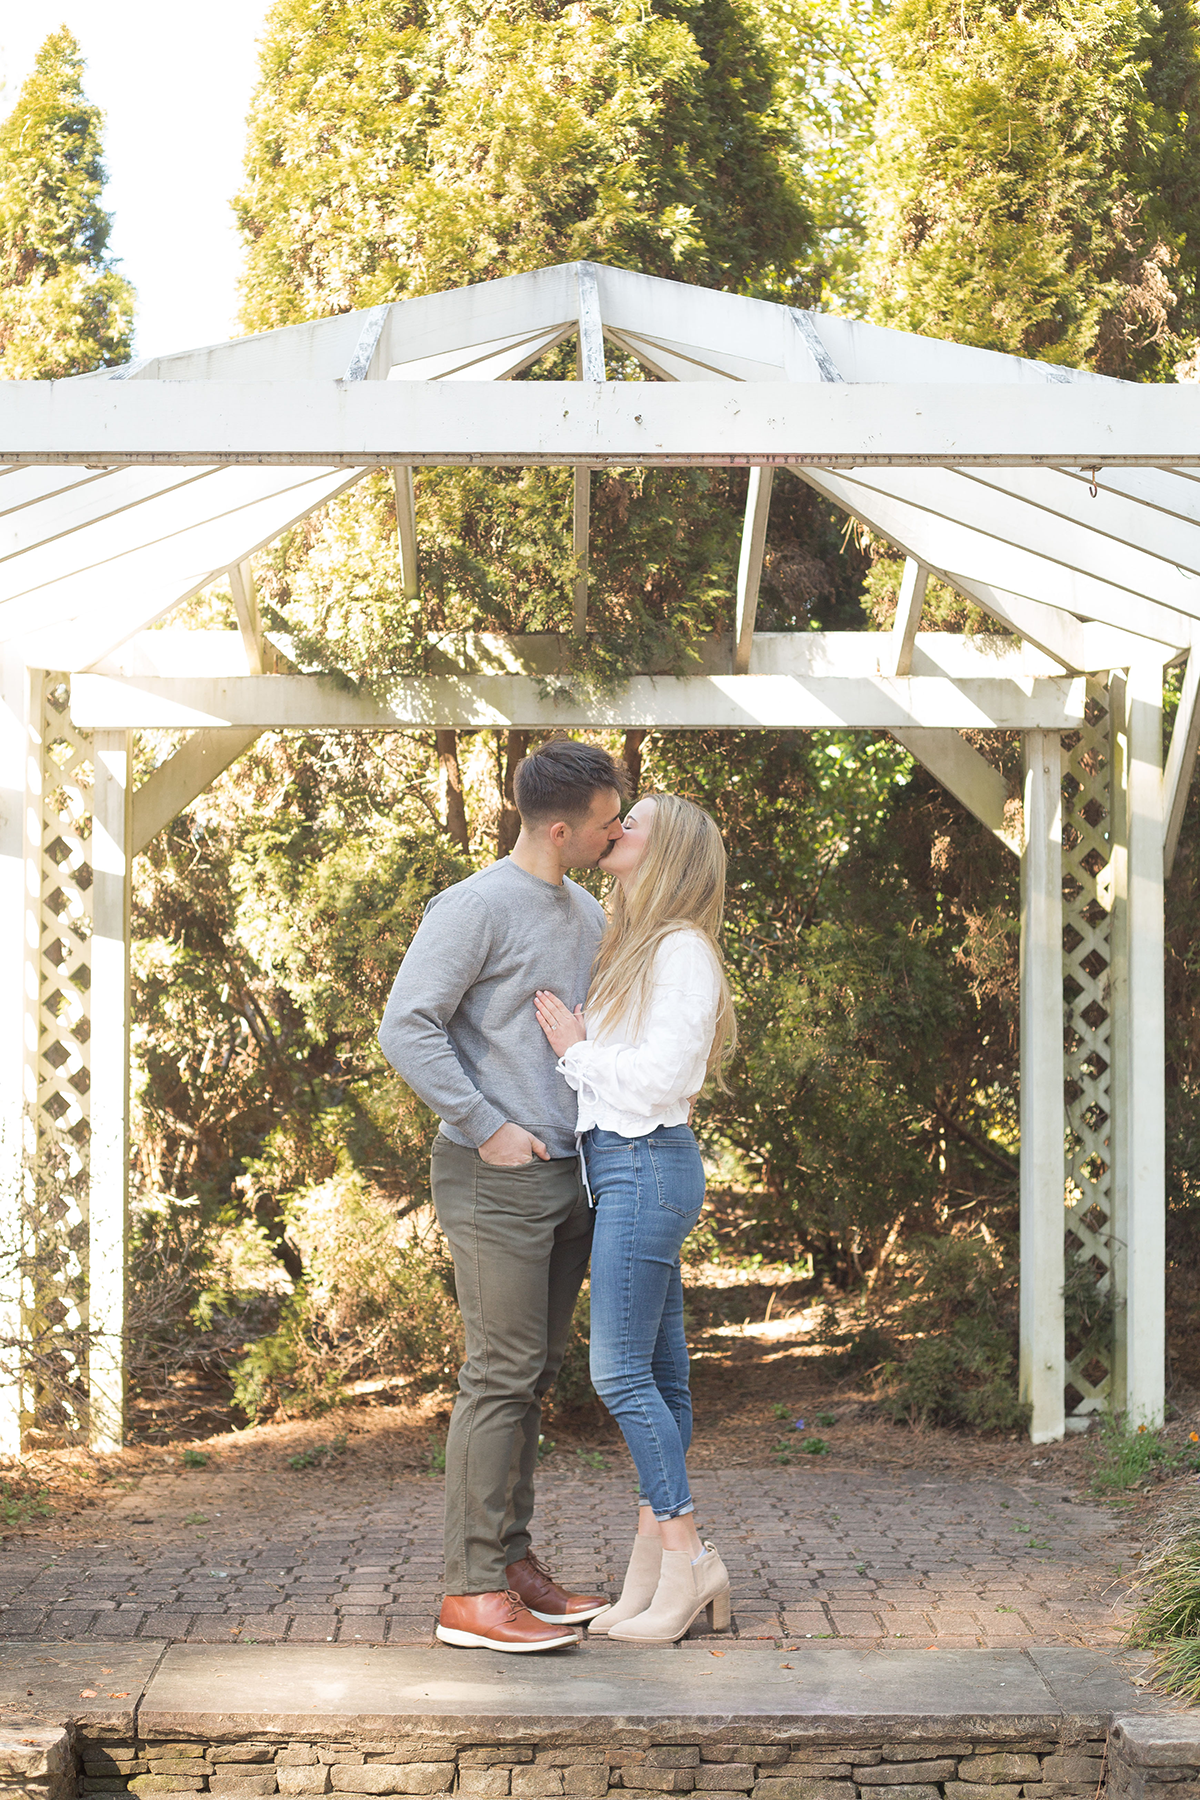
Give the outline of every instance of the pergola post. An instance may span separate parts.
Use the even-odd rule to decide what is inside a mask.
[[[1115,1182],[1114,1186],[1115,1356],[1113,1404],[1130,1425],[1156,1425],[1163,1419],[1165,1367],[1165,1079],[1162,721],[1162,666],[1156,661],[1132,666],[1123,687],[1123,710],[1117,802],[1119,845],[1115,866],[1113,1021]]]
[[[90,834],[92,794],[91,737],[70,719],[70,677],[29,669],[23,776],[22,1179],[17,1210],[22,1264],[22,1437],[32,1430],[54,1441],[80,1442],[87,1434],[87,1277],[88,1147],[92,1046],[89,1033],[92,872]]]
[[[1113,991],[1117,953],[1113,920],[1115,868],[1119,845],[1116,757],[1118,703],[1106,683],[1089,678],[1083,725],[1064,737],[1063,908],[1063,960],[1066,1189],[1065,1232],[1067,1429],[1087,1429],[1093,1415],[1107,1413],[1112,1407],[1114,1265],[1114,1101]]]
[[[13,1455],[20,1451],[24,1401],[19,1344],[22,1336],[20,1259],[23,1236],[26,1179],[24,1084],[25,977],[26,973],[24,821],[25,773],[28,731],[29,682],[23,661],[10,653],[0,656],[0,1454]]]
[[[132,731],[102,731],[94,735],[93,874],[90,1007],[91,1103],[88,1223],[89,1441],[93,1450],[120,1448],[124,1431],[124,1341],[128,1221],[130,893],[132,821]]]
[[[1061,748],[1058,733],[1033,730],[1024,734],[1024,833],[1021,867],[1020,1026],[1020,1395],[1031,1408],[1030,1435],[1034,1444],[1058,1440],[1064,1432],[1063,1225],[1064,1175],[1063,1105]]]

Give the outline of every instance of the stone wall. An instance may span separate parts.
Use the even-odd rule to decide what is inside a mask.
[[[80,1783],[71,1727],[30,1725],[11,1729],[0,1728],[0,1795],[6,1800],[74,1800]]]
[[[1114,1720],[1111,1735],[1111,1793],[1114,1800],[1175,1800],[1200,1800],[1200,1715],[1191,1709],[1170,1715],[1147,1719],[1131,1716]]]
[[[227,1743],[79,1740],[80,1795],[103,1797],[209,1794],[230,1800],[271,1795],[465,1796],[467,1800],[617,1800],[660,1800],[660,1796],[691,1793],[755,1800],[1095,1800],[1105,1773],[1105,1743],[1099,1739],[1065,1742],[1051,1737],[1012,1742],[931,1741],[869,1744],[841,1742],[767,1745],[718,1741],[651,1745],[541,1744],[459,1747],[445,1740],[325,1741]],[[34,1795],[33,1788],[11,1786],[0,1781],[0,1800]],[[37,1800],[64,1800],[61,1794],[39,1787]],[[1200,1787],[1190,1796],[1176,1789],[1172,1800],[1200,1800]]]

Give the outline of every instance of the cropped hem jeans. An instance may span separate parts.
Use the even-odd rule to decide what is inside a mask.
[[[650,1505],[661,1522],[693,1511],[685,1460],[693,1431],[688,1356],[684,1330],[680,1248],[698,1220],[704,1196],[704,1169],[694,1135],[687,1126],[672,1126],[631,1138],[595,1127],[584,1136],[583,1148],[595,1209],[591,1270],[590,1374],[597,1393],[619,1425],[639,1474],[641,1503]]]

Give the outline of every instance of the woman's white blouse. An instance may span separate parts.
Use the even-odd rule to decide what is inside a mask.
[[[655,953],[649,997],[635,1036],[626,1017],[604,1021],[597,1029],[585,1015],[588,1039],[570,1046],[556,1066],[578,1095],[577,1130],[581,1133],[595,1127],[636,1138],[658,1127],[687,1123],[689,1100],[702,1089],[720,1000],[719,972],[712,950],[698,933],[683,929],[662,940]]]

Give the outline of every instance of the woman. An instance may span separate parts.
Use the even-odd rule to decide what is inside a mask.
[[[732,1003],[717,944],[723,913],[726,852],[712,818],[687,799],[663,794],[638,801],[603,864],[616,877],[608,924],[594,967],[586,1007],[572,1012],[553,994],[539,990],[534,1007],[564,1076],[579,1095],[578,1128],[596,1213],[591,1272],[591,1374],[594,1387],[621,1427],[640,1478],[639,1527],[619,1601],[591,1623],[590,1632],[637,1643],[673,1643],[705,1609],[715,1630],[729,1628],[729,1578],[717,1550],[697,1534],[685,1460],[692,1428],[679,1252],[701,1211],[705,1185],[701,1157],[687,1120],[706,1073],[718,1073],[736,1040]]]

